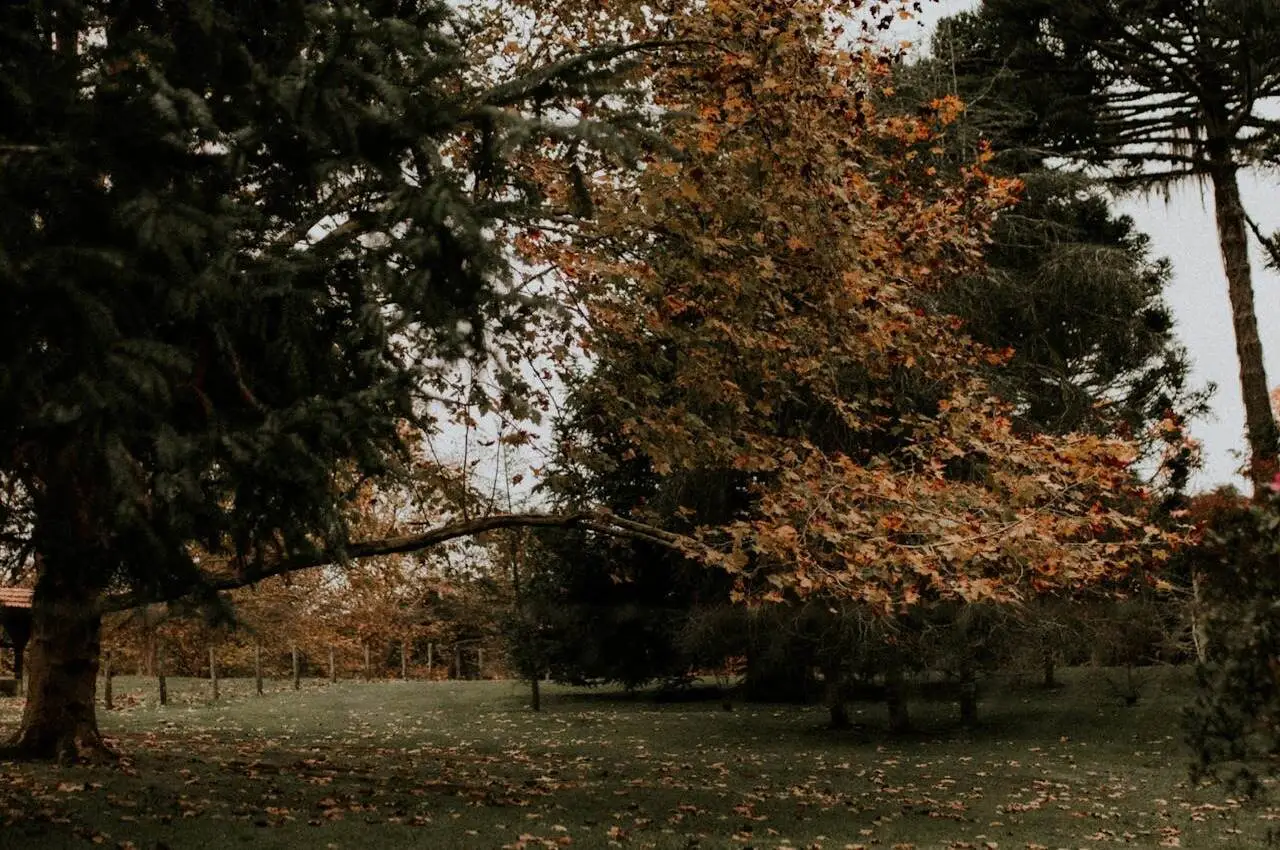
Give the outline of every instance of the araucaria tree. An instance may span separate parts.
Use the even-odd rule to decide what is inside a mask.
[[[1015,405],[1017,425],[1027,430],[1063,434],[1081,430],[1105,434],[1120,430],[1144,441],[1161,437],[1154,425],[1169,417],[1175,424],[1205,412],[1209,391],[1188,387],[1190,365],[1163,294],[1172,274],[1169,261],[1151,256],[1149,237],[1137,230],[1131,218],[1113,214],[1102,180],[1054,166],[1043,126],[1033,119],[1047,94],[1044,89],[1028,90],[1018,76],[991,58],[985,20],[977,13],[963,13],[941,21],[933,40],[930,58],[908,66],[897,76],[895,100],[904,105],[953,93],[965,103],[965,111],[944,135],[947,149],[961,165],[987,144],[993,156],[986,169],[1024,183],[1015,208],[996,217],[980,273],[942,290],[938,307],[964,318],[966,333],[996,349],[1013,348],[1012,357],[990,369],[990,381],[997,394]],[[1162,446],[1147,445],[1150,454]]]
[[[444,2],[192,2],[159,4],[68,0],[0,6],[0,478],[5,479],[4,526],[28,529],[37,572],[28,698],[15,744],[19,753],[41,757],[100,753],[94,698],[103,597],[127,590],[136,601],[191,592],[204,584],[195,551],[227,562],[232,582],[248,582],[277,560],[339,557],[349,537],[344,511],[350,482],[389,474],[401,456],[400,423],[420,419],[414,394],[453,359],[481,355],[486,319],[505,297],[493,224],[516,209],[520,196],[504,190],[503,153],[539,130],[513,109],[529,98],[542,104],[614,70],[618,51],[605,49],[480,91]]]
[[[1248,219],[1240,198],[1239,170],[1261,164],[1276,164],[1280,147],[1280,121],[1274,117],[1274,105],[1280,102],[1280,6],[1271,0],[986,0],[980,13],[966,24],[971,42],[981,46],[969,58],[985,57],[993,75],[1001,69],[1031,107],[1011,132],[1041,140],[1049,151],[1105,169],[1116,185],[1158,188],[1186,178],[1208,183],[1213,187],[1215,213],[1233,320],[1250,453],[1250,477],[1258,488],[1276,471],[1277,429],[1271,410],[1255,311],[1248,247]]]

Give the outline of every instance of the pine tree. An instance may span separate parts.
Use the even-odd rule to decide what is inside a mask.
[[[102,752],[93,705],[103,596],[126,591],[134,601],[190,593],[204,584],[194,552],[225,558],[245,582],[273,560],[340,553],[349,536],[344,506],[350,481],[392,474],[402,456],[401,423],[423,420],[417,392],[456,359],[484,357],[486,322],[508,298],[496,232],[534,202],[513,187],[503,167],[508,155],[549,128],[563,141],[575,131],[525,120],[516,108],[532,99],[544,107],[617,71],[622,50],[607,48],[479,90],[469,69],[483,59],[463,51],[451,11],[437,0],[137,3],[67,0],[0,6],[0,475],[8,485],[2,525],[29,518],[37,575],[29,698],[15,744],[21,755],[74,757]]]
[[[1146,443],[1151,453],[1163,447],[1156,426],[1167,418],[1180,423],[1204,413],[1211,389],[1194,389],[1188,383],[1190,365],[1163,294],[1172,274],[1169,261],[1151,256],[1149,236],[1137,230],[1131,218],[1114,214],[1101,181],[1053,162],[1045,142],[1048,133],[1035,117],[1049,110],[1045,100],[1070,101],[1070,81],[1055,80],[1059,89],[1028,88],[1005,66],[992,61],[983,18],[974,12],[943,19],[932,44],[931,58],[903,69],[898,79],[898,101],[926,103],[951,94],[965,102],[965,113],[948,129],[945,145],[958,168],[984,147],[991,152],[990,171],[1022,181],[1018,205],[995,220],[984,270],[942,291],[938,307],[965,320],[966,331],[992,349],[1013,349],[1008,361],[991,368],[989,381],[1002,397],[1014,403],[1022,428],[1049,433],[1122,431]]]
[[[1280,6],[1269,0],[988,0],[966,27],[975,49],[969,59],[993,79],[999,71],[1027,108],[1004,131],[1035,147],[1105,170],[1114,186],[1159,189],[1185,179],[1211,185],[1236,340],[1254,486],[1259,489],[1275,471],[1278,431],[1271,411],[1255,308],[1247,241],[1247,217],[1239,195],[1238,174],[1244,168],[1275,161],[1280,144],[1280,122],[1269,116],[1269,107],[1280,100]]]

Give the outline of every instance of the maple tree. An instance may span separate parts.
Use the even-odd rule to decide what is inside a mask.
[[[973,632],[965,607],[944,606],[918,623],[902,618],[893,626],[900,652],[872,646],[886,636],[864,625],[865,612],[844,603],[829,617],[830,598],[813,605],[785,605],[747,620],[722,607],[729,588],[712,573],[690,569],[679,555],[632,542],[568,532],[551,543],[538,593],[542,661],[560,681],[679,682],[691,669],[712,670],[723,657],[746,656],[746,677],[738,692],[763,700],[813,699],[818,689],[811,671],[823,666],[829,694],[840,692],[842,679],[886,668],[889,657],[970,678],[974,668],[1029,661],[992,650],[989,632],[1020,633],[1017,646],[1040,646],[1038,663],[1050,682],[1066,636],[1080,632],[1083,621],[1073,607],[1048,604],[1004,611],[992,628]],[[983,367],[982,374],[1014,404],[1014,427],[1023,431],[1106,433],[1119,426],[1167,454],[1164,468],[1179,467],[1181,479],[1190,465],[1177,444],[1182,436],[1163,432],[1174,408],[1195,412],[1203,398],[1183,390],[1186,364],[1168,326],[1158,292],[1167,276],[1167,264],[1148,262],[1143,238],[1106,212],[1106,204],[1076,181],[1045,176],[1020,196],[1016,210],[995,220],[983,266],[923,302],[966,317],[964,329],[992,343],[1017,345],[1013,357]],[[571,382],[558,444],[566,447],[546,474],[546,487],[565,508],[598,503],[618,512],[635,511],[667,527],[679,529],[725,524],[750,509],[749,477],[738,471],[700,467],[661,477],[618,426],[611,374],[647,370],[647,362],[594,362],[591,371]],[[915,66],[893,69],[894,95],[877,98],[877,107],[891,115],[913,113],[921,79],[934,70]],[[977,131],[968,110],[942,134],[934,163],[950,177]],[[1064,316],[1041,304],[1068,304],[1082,287],[1107,308]],[[1018,151],[994,150],[987,167],[1007,173]],[[973,663],[961,663],[953,648],[973,643]],[[904,631],[917,625],[930,634],[906,639]],[[1169,480],[1162,491],[1166,505],[1177,481]],[[844,706],[830,699],[835,726]],[[965,85],[983,89],[987,81],[966,79]],[[1081,269],[1073,259],[1081,255],[1092,259]],[[983,116],[1004,107],[985,105]],[[957,620],[946,628],[940,613]]]
[[[1040,592],[1076,588],[1122,572],[1163,549],[1167,534],[1132,513],[1132,446],[1100,436],[1018,435],[1008,408],[990,395],[978,367],[1002,356],[964,338],[955,319],[926,309],[925,295],[980,262],[993,214],[1014,200],[1019,187],[989,175],[978,160],[949,182],[932,163],[938,130],[954,118],[960,104],[941,98],[924,118],[883,115],[866,92],[888,84],[887,63],[860,45],[846,51],[817,3],[724,3],[672,22],[672,40],[708,46],[654,71],[654,101],[671,116],[664,130],[678,157],[650,159],[634,181],[603,180],[591,187],[596,219],[575,244],[541,239],[535,257],[553,260],[576,284],[590,312],[589,353],[601,367],[599,401],[657,474],[674,478],[706,468],[737,476],[754,503],[748,515],[694,532],[713,552],[700,555],[736,576],[739,598],[774,599],[819,592],[857,599],[887,611],[925,599],[1023,599]]]
[[[832,86],[822,59],[802,51],[815,42],[837,42],[813,8],[801,7],[798,37],[774,15],[727,3],[715,34],[677,30],[672,40],[716,45],[667,78],[668,133],[681,151],[674,162],[654,158],[634,183],[608,175],[593,189],[597,223],[575,242],[557,243],[554,231],[538,231],[524,245],[534,260],[564,267],[588,296],[590,368],[573,382],[550,485],[568,507],[591,501],[696,535],[721,551],[709,557],[737,577],[740,599],[781,601],[808,595],[862,601],[883,614],[952,597],[1024,601],[1040,593],[1066,593],[1091,584],[1053,576],[1064,529],[1080,530],[1082,562],[1108,552],[1141,565],[1147,541],[1156,560],[1166,533],[1152,524],[1122,543],[1093,538],[1107,521],[1146,511],[1142,498],[1112,500],[1115,513],[1092,528],[1071,525],[1096,494],[1132,485],[1119,443],[1072,436],[1059,445],[1096,446],[1104,471],[1098,487],[1058,506],[1043,487],[1049,522],[1024,526],[1012,509],[949,552],[946,525],[1005,510],[1005,494],[978,464],[1013,447],[1026,461],[1005,469],[1005,483],[1050,472],[1059,456],[1039,470],[1035,449],[1055,444],[1039,433],[1068,419],[991,402],[985,378],[1019,385],[1000,371],[1010,357],[971,344],[955,319],[936,312],[943,295],[983,275],[994,209],[1009,200],[1010,183],[992,177],[993,158],[983,151],[978,168],[955,153],[957,103],[940,98],[924,120],[887,89],[901,81],[883,54],[846,54],[849,87]],[[549,622],[560,636],[560,675],[623,681],[678,675],[686,661],[669,621],[688,612],[690,598],[709,599],[707,582],[687,578],[670,555],[571,533],[562,545]],[[1168,394],[1177,396],[1179,360],[1173,350],[1171,364],[1125,364],[1099,381],[1099,397],[1133,381],[1125,417],[1077,415],[1069,424],[1103,434],[1122,418],[1140,435],[1153,423],[1157,442],[1172,445]],[[945,383],[973,389],[978,409],[961,413],[993,427],[942,460],[926,457],[950,439]],[[1163,279],[1122,225],[1103,234],[1123,243],[1123,282],[1145,306]],[[801,671],[816,650],[805,646],[804,606],[765,627]],[[828,641],[829,683],[853,672],[854,649]],[[902,670],[923,662],[899,640],[899,652],[882,651],[875,666]],[[1170,343],[1159,331],[1134,344],[1137,361]],[[922,246],[902,244],[921,214],[932,215]],[[748,650],[748,679],[762,674],[761,654]],[[835,281],[876,295],[849,298]],[[848,498],[824,503],[813,495],[834,491]],[[1100,559],[1093,577],[1117,573]],[[916,508],[914,528],[898,526]],[[1034,368],[1042,348],[1022,358]],[[799,41],[791,65],[782,54]]]

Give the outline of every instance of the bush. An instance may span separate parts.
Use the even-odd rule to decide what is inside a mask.
[[[1218,513],[1196,552],[1199,564],[1215,566],[1202,579],[1204,622],[1208,656],[1197,672],[1198,694],[1187,714],[1188,740],[1197,756],[1192,775],[1196,780],[1209,777],[1225,778],[1232,787],[1250,793],[1259,793],[1261,776],[1275,776],[1280,768],[1275,756],[1280,755],[1280,496],[1270,491],[1256,502]]]

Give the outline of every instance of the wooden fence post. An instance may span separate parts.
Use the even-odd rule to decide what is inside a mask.
[[[263,696],[263,681],[261,661],[261,645],[260,641],[255,641],[254,654],[255,685],[257,695]]]
[[[168,700],[167,682],[165,672],[165,649],[162,641],[157,638],[155,666],[158,680],[159,700],[161,706],[167,706]]]
[[[401,680],[407,680],[408,676],[408,655],[407,640],[402,640],[401,647]]]
[[[366,682],[370,681],[371,674],[370,661],[370,649],[367,642],[363,642],[364,658],[364,678]]]
[[[427,677],[429,681],[433,678],[433,660],[434,642],[428,642],[427,647]]]
[[[105,710],[113,710],[113,681],[112,658],[111,652],[107,651],[104,655],[104,663],[103,667],[104,677],[104,689],[103,693]]]
[[[298,650],[296,644],[291,645],[293,684],[294,690],[300,690],[300,670]]]
[[[333,646],[329,646],[329,678],[331,684],[336,684],[337,678],[335,658],[335,650]]]
[[[219,683],[216,664],[216,651],[214,647],[210,645],[209,652],[210,678],[212,686],[212,697],[215,702],[219,699]]]
[[[462,652],[460,644],[456,643],[454,645],[454,678],[458,680],[462,680]]]
[[[477,647],[477,678],[483,680],[484,678],[484,651],[482,647]]]

